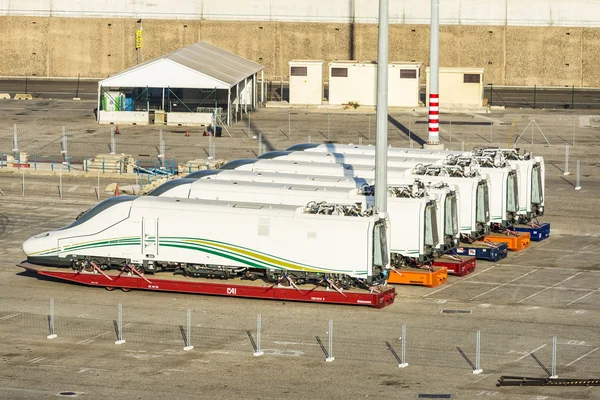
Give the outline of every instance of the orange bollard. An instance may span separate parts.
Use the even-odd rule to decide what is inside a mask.
[[[185,137],[189,137],[190,135],[188,130],[186,130],[186,132]]]
[[[115,193],[114,195],[117,196],[119,196],[119,191],[118,184],[116,184]]]

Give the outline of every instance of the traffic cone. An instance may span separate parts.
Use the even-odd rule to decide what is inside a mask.
[[[186,132],[185,137],[189,137],[190,136],[189,131],[190,130],[186,130]]]
[[[114,195],[117,196],[119,196],[119,191],[118,184],[116,184],[115,193]]]

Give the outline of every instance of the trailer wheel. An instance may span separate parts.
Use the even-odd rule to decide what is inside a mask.
[[[108,291],[112,291],[116,288],[114,287],[108,287],[108,286],[104,288]]]
[[[124,292],[129,292],[132,290],[129,288],[125,288],[123,287],[120,289]]]

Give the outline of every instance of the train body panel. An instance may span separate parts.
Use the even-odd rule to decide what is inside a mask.
[[[163,192],[160,196],[178,197],[180,193],[189,192],[190,198],[201,200],[237,201],[270,204],[282,204],[298,206],[304,206],[311,202],[320,202],[344,204],[358,204],[362,210],[374,207],[374,196],[364,193],[363,189],[352,189],[325,187],[307,186],[283,183],[263,183],[206,179],[200,179],[189,185],[189,190],[178,190],[180,185],[173,190]],[[403,198],[389,197],[387,212],[389,216],[391,225],[391,231],[389,238],[390,251],[406,257],[415,258],[421,262],[433,258],[435,249],[439,249],[442,244],[438,236],[437,198]]]
[[[396,148],[388,148],[388,158],[412,156],[422,159],[430,159],[435,160],[444,159],[449,156],[468,157],[478,154],[486,154],[494,156],[498,153],[507,155],[506,160],[509,165],[516,167],[519,173],[519,209],[518,214],[525,216],[529,219],[534,217],[543,215],[545,203],[545,166],[543,157],[530,157],[526,159],[520,158],[514,149],[483,148],[476,151],[461,151]],[[375,146],[344,145],[338,144],[299,144],[291,147],[287,150],[317,153],[335,153],[375,156]]]
[[[374,184],[373,180],[358,178],[349,178],[327,177],[312,175],[228,170],[214,170],[207,174],[202,171],[195,172],[185,177],[208,180],[227,181],[272,183],[283,184],[298,184],[303,186],[341,188],[352,189]],[[460,218],[459,212],[460,196],[456,185],[448,185],[440,183],[433,185],[428,185],[424,188],[426,195],[435,197],[437,201],[437,208],[438,236],[444,247],[439,250],[445,252],[455,247],[458,243],[460,232],[459,228]],[[420,180],[408,177],[404,179],[396,179],[396,186],[411,186]],[[186,189],[180,188],[177,193],[173,191],[173,197],[181,196],[185,197]]]
[[[490,219],[489,206],[490,202],[488,177],[486,173],[475,177],[454,177],[416,174],[413,168],[388,168],[388,185],[395,185],[410,179],[418,179],[428,184],[435,184],[440,182],[454,185],[459,189],[460,197],[460,206],[459,210],[461,234],[468,235],[476,239],[488,234],[490,230]],[[341,178],[362,178],[374,181],[374,167],[368,166],[298,161],[289,161],[278,159],[262,159],[246,163],[238,167],[246,171],[289,174],[312,175]]]
[[[189,200],[149,196],[138,198],[115,197],[98,204],[70,226],[33,237],[22,244],[30,262],[45,265],[71,265],[74,261],[88,259],[117,266],[127,262],[144,266],[146,271],[173,263],[206,266],[241,270],[250,269],[312,273],[344,274],[356,278],[367,278],[373,276],[373,265],[376,261],[376,274],[387,266],[387,236],[385,232],[385,220],[375,216],[355,216],[310,214],[300,207],[280,205],[265,206],[251,203]]]

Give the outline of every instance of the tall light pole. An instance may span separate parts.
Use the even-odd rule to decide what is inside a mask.
[[[430,38],[430,68],[429,91],[429,102],[428,139],[427,144],[423,147],[433,147],[438,148],[442,146],[439,141],[439,0],[431,0],[431,15]]]
[[[375,208],[376,212],[381,213],[387,212],[387,153],[388,131],[387,127],[388,111],[388,28],[389,0],[379,0],[378,52],[377,65],[377,91],[376,114],[376,143],[375,166]]]

